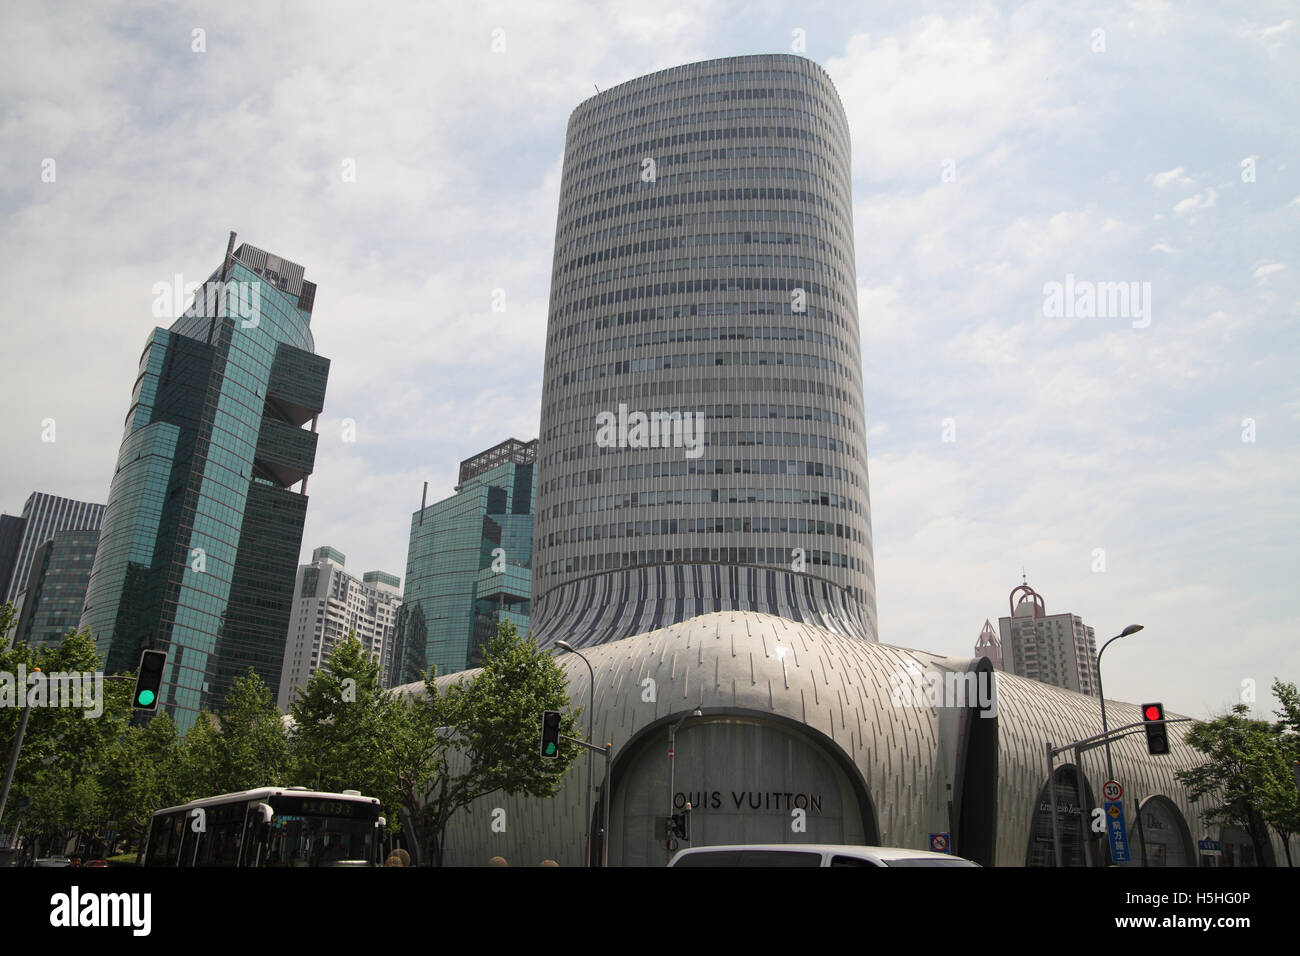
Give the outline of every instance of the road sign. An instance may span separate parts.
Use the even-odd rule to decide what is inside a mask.
[[[1112,863],[1129,863],[1130,859],[1128,841],[1122,801],[1106,801],[1105,810],[1108,818],[1107,827],[1110,843]]]
[[[1102,791],[1105,801],[1120,801],[1124,793],[1121,786],[1116,780],[1108,780],[1103,784]]]
[[[1201,853],[1208,856],[1220,856],[1222,852],[1221,842],[1208,839],[1202,839],[1198,841],[1198,848]]]
[[[929,838],[930,842],[930,849],[935,852],[946,853],[951,853],[950,842],[951,844],[949,833],[932,833]]]

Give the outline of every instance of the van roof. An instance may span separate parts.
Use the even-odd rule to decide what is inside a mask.
[[[760,844],[716,845],[687,848],[678,852],[677,856],[707,852],[742,851],[765,851],[830,853],[844,855],[868,855],[881,859],[909,859],[921,857],[960,858],[949,854],[909,848],[855,845],[807,844],[790,843],[786,844]]]

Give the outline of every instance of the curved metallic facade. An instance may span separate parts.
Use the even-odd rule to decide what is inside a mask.
[[[666,813],[668,728],[700,707],[677,731],[675,789],[694,802],[691,845],[764,842],[865,844],[925,849],[932,833],[951,833],[955,852],[988,866],[1052,865],[1050,830],[1043,828],[1047,741],[1059,745],[1099,733],[1101,722],[1097,698],[996,671],[996,713],[947,701],[925,702],[909,692],[921,674],[968,675],[987,663],[863,641],[770,615],[723,611],[594,648],[585,654],[594,672],[594,693],[587,666],[573,654],[560,654],[572,706],[585,708],[594,696],[592,740],[613,743],[611,865],[663,865],[667,856],[652,819]],[[583,864],[586,758],[579,756],[553,799],[493,793],[452,817],[447,834],[445,865],[482,865],[498,854],[515,867],[553,859],[566,866]],[[1149,756],[1141,732],[1113,744],[1114,775],[1125,784],[1124,804],[1135,865],[1141,865],[1139,808],[1164,807],[1163,817],[1193,843],[1185,856],[1196,866],[1194,839],[1222,831],[1203,817],[1209,803],[1192,804],[1173,772],[1197,766],[1201,756],[1184,742],[1188,724],[1171,724],[1168,756]],[[823,793],[826,811],[834,798],[857,813],[818,831],[811,809],[805,832],[793,832],[788,805],[752,801],[756,791],[786,797],[818,787],[807,768],[820,757],[845,781],[844,797]],[[1096,799],[1107,776],[1104,753],[1098,749],[1084,755],[1082,769],[1087,792]],[[1109,700],[1107,713],[1112,729],[1140,719],[1133,704]],[[1056,798],[1063,831],[1079,815],[1076,795],[1063,789]],[[1104,836],[1091,837],[1091,865],[1106,863]],[[436,679],[441,686],[476,675],[468,671]],[[1085,860],[1067,841],[1065,863]],[[423,683],[400,688],[406,694],[424,693]],[[738,814],[732,801],[738,792],[747,797]],[[600,818],[598,791],[593,798],[593,821]],[[599,791],[603,763],[597,757],[595,781]],[[1281,843],[1274,835],[1274,856],[1282,859]],[[1073,764],[1058,757],[1057,773]]]
[[[875,596],[852,225],[850,142],[845,113],[828,75],[810,60],[786,54],[711,60],[662,71],[603,92],[580,105],[569,120],[555,247],[540,431],[532,634],[543,646],[561,638],[578,647],[616,640],[717,610],[760,610],[856,638],[876,640]],[[682,417],[682,429],[647,435],[625,425],[638,414]],[[602,414],[621,421],[616,438],[599,427]]]

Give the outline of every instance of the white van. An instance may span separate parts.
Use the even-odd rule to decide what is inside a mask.
[[[978,867],[973,861],[948,854],[902,848],[842,845],[796,844],[771,844],[767,845],[725,845],[688,848],[677,853],[667,865],[674,867]]]

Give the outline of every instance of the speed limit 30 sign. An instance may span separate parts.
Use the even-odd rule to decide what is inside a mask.
[[[1102,786],[1103,795],[1106,801],[1118,801],[1122,798],[1123,792],[1121,785],[1116,780],[1107,780]]]

